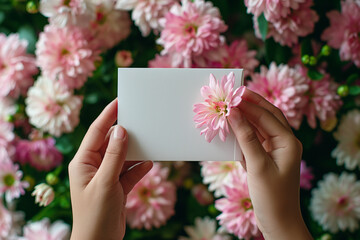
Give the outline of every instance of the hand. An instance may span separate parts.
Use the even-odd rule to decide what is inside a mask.
[[[152,167],[152,162],[149,161],[141,163],[137,162],[125,162],[128,140],[126,130],[119,125],[112,127],[117,117],[117,100],[113,100],[103,111],[97,119],[93,122],[85,136],[77,153],[69,165],[69,173],[73,218],[73,229],[71,238],[76,240],[109,239],[123,239],[125,232],[125,212],[126,196],[134,186]]]
[[[248,187],[258,226],[266,239],[312,239],[303,220],[300,209],[299,193],[300,167],[302,152],[302,145],[294,135],[282,112],[258,94],[246,89],[243,96],[243,100],[238,107],[233,109],[229,118],[229,122],[236,136],[238,142],[244,154],[244,159],[241,163],[247,172]]]

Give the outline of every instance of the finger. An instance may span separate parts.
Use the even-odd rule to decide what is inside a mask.
[[[249,173],[262,173],[268,167],[269,163],[268,155],[267,154],[258,139],[254,128],[240,112],[238,108],[234,108],[231,113],[228,119],[231,126],[242,151],[247,164],[241,164],[246,168]]]
[[[109,143],[107,148],[102,162],[97,173],[98,176],[106,183],[115,183],[119,181],[119,177],[121,173],[126,157],[128,140],[127,133],[125,129],[119,125],[116,125],[110,137]]]
[[[120,176],[125,172],[127,171],[136,165],[140,163],[142,163],[142,161],[125,161],[124,165],[120,174]]]
[[[247,101],[255,104],[264,108],[273,114],[288,130],[292,131],[290,126],[286,118],[280,109],[276,107],[271,103],[265,99],[265,98],[258,94],[252,91],[247,88],[245,88],[245,90],[242,96],[243,99]]]
[[[109,130],[116,120],[117,118],[117,99],[116,99],[106,106],[106,107],[93,123],[92,123],[83,140],[79,148],[79,152],[83,151],[87,151],[96,152],[100,150],[103,145],[106,136]]]
[[[147,161],[142,163],[135,166],[121,176],[120,181],[122,185],[123,189],[125,195],[127,195],[140,180],[150,171],[153,165],[153,161]]]

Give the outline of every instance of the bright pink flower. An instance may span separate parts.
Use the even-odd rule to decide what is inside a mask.
[[[15,152],[15,149],[12,143],[14,142],[15,136],[13,132],[13,125],[10,123],[0,120],[0,162],[6,160],[7,160],[12,157],[12,156]]]
[[[216,80],[214,75],[210,73],[210,81],[209,86],[203,86],[201,89],[201,95],[205,100],[201,103],[195,104],[193,110],[196,114],[194,118],[197,128],[205,127],[200,134],[205,134],[205,138],[209,143],[218,133],[221,140],[225,142],[229,129],[227,119],[231,112],[231,108],[236,107],[240,103],[242,99],[241,97],[245,89],[241,87],[234,90],[235,76],[233,72],[229,72],[228,76],[224,75],[221,81]]]
[[[312,186],[311,182],[314,178],[314,175],[312,171],[312,168],[307,166],[305,161],[303,160],[301,161],[300,170],[300,188],[302,188],[308,190],[312,188]]]
[[[133,62],[133,60],[132,55],[130,51],[122,50],[120,51],[118,51],[115,56],[115,62],[118,67],[129,67]]]
[[[356,66],[360,68],[360,43],[359,39],[360,25],[360,2],[355,0],[347,0],[345,1],[341,1],[341,12],[336,11],[332,11],[326,14],[330,21],[330,27],[325,30],[322,35],[322,40],[327,41],[328,45],[337,49],[340,49],[340,56],[341,60],[347,61],[349,60],[353,61]]]
[[[246,76],[253,72],[255,68],[259,65],[259,61],[255,59],[256,51],[254,50],[249,50],[247,45],[246,40],[234,40],[229,47],[227,44],[219,48],[222,53],[216,53],[221,56],[220,61],[214,61],[209,63],[208,67],[225,68],[243,68]],[[209,55],[206,56],[209,57]]]
[[[36,66],[34,57],[26,53],[26,49],[28,44],[25,40],[20,40],[18,34],[11,34],[8,36],[0,32],[0,97],[4,97],[8,96],[14,98],[18,98],[20,94],[25,95],[28,88],[33,84],[33,80],[32,76],[36,74],[38,70]]]
[[[155,163],[151,171],[137,184],[135,186],[132,191],[128,194],[126,207],[127,213],[127,221],[131,228],[135,228],[139,229],[144,228],[149,230],[153,227],[157,228],[165,224],[168,219],[174,214],[174,207],[176,199],[176,188],[174,184],[167,180],[169,172],[169,168],[161,168],[160,163]]]
[[[116,9],[127,10],[132,10],[132,18],[135,22],[135,24],[139,27],[141,32],[144,37],[150,34],[151,30],[154,30],[155,34],[162,30],[162,27],[159,20],[164,17],[166,13],[170,10],[171,6],[179,0],[117,0]]]
[[[60,27],[71,26],[69,25],[76,26],[87,27],[91,20],[95,18],[95,15],[93,9],[94,8],[92,2],[88,0],[40,0],[40,12],[45,16],[50,18],[50,22],[55,25]]]
[[[298,9],[292,10],[290,14],[285,17],[272,21],[268,22],[268,29],[267,38],[273,37],[275,41],[279,43],[290,47],[298,43],[298,38],[303,37],[313,32],[315,24],[319,18],[315,11],[311,9],[313,2],[312,0],[306,0],[304,3],[300,4]],[[254,22],[255,32],[260,39],[261,37],[258,26],[257,17],[253,17]]]
[[[228,232],[233,234],[240,238],[249,239],[255,236],[260,236],[260,231],[257,225],[253,208],[248,189],[247,183],[234,175],[233,182],[231,186],[225,186],[225,197],[220,199],[215,202],[215,206],[218,210],[222,212],[217,218],[221,226],[225,228]]]
[[[158,43],[164,46],[164,50],[160,53],[163,55],[174,52],[180,54],[183,63],[185,67],[191,67],[193,58],[203,55],[207,51],[218,48],[224,41],[224,37],[220,36],[220,34],[226,31],[227,27],[221,18],[218,8],[214,7],[211,2],[206,2],[203,0],[194,0],[193,2],[189,0],[182,0],[182,4],[174,4],[163,20],[164,22],[164,28],[161,33]]]
[[[70,89],[81,88],[89,76],[92,76],[92,72],[95,70],[95,61],[100,60],[99,53],[92,41],[92,36],[88,30],[75,27],[58,28],[48,24],[45,28],[44,32],[40,33],[39,40],[36,45],[37,64],[43,70],[43,75],[51,79],[56,80]]]
[[[271,63],[269,69],[264,66],[261,67],[261,73],[255,73],[252,77],[252,81],[248,81],[248,88],[258,93],[264,97],[270,102],[279,108],[285,115],[291,126],[297,129],[299,128],[303,117],[301,113],[306,105],[308,100],[305,94],[309,88],[307,78],[303,76],[299,71],[286,65],[280,65],[277,67],[275,63]]]
[[[70,238],[70,228],[68,224],[61,222],[63,221],[57,221],[52,224],[50,222],[48,218],[45,218],[40,221],[28,223],[24,228],[24,240],[40,240],[38,239],[47,240],[66,240]]]
[[[25,101],[26,103],[26,112],[29,117],[30,123],[44,132],[48,132],[58,138],[62,133],[67,133],[72,132],[74,128],[78,125],[80,112],[82,105],[82,97],[80,96],[73,95],[73,91],[69,91],[66,87],[55,81],[40,76],[33,87],[31,87],[28,92],[28,96]]]
[[[90,23],[94,34],[95,40],[99,46],[103,49],[107,49],[111,48],[117,44],[122,40],[128,37],[130,31],[131,21],[129,15],[126,11],[116,10],[114,9],[115,1],[113,0],[93,0],[95,6],[95,10],[96,18]]]
[[[0,194],[5,196],[6,201],[9,202],[15,198],[19,198],[21,194],[22,195],[25,194],[25,190],[23,190],[29,186],[28,182],[24,181],[21,181],[22,176],[23,174],[18,165],[12,163],[12,161],[8,160],[3,160],[1,161],[0,162]]]
[[[61,164],[63,158],[60,152],[56,149],[55,144],[55,139],[49,137],[45,138],[30,140],[19,140],[16,145],[16,160],[22,164],[28,163],[33,167],[40,171],[48,171]]]

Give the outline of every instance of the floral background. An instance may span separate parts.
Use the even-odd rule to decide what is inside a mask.
[[[305,221],[315,239],[360,239],[360,174],[360,0],[282,0],[192,0],[44,0],[38,1],[16,0],[0,0],[0,192],[2,199],[0,206],[0,239],[69,239],[72,221],[67,166],[75,153],[88,127],[106,104],[116,97],[117,67],[184,67],[245,68],[247,87],[259,93],[283,111],[298,138],[302,141],[304,149],[301,171],[301,205]],[[217,239],[261,239],[261,234],[257,228],[246,182],[246,174],[238,162],[168,162],[155,164],[153,170],[137,185],[129,196],[127,205],[128,225],[125,239]]]

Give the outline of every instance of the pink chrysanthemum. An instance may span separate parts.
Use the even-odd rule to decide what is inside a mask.
[[[0,97],[8,97],[17,98],[21,94],[25,95],[25,94],[29,87],[33,84],[33,80],[32,76],[38,72],[35,62],[35,58],[25,52],[28,44],[25,40],[20,40],[18,34],[12,34],[7,37],[5,34],[0,33]]]
[[[45,77],[39,77],[34,86],[29,89],[28,96],[25,101],[26,103],[26,112],[29,117],[30,123],[44,132],[48,132],[53,135],[58,137],[63,133],[69,133],[76,127],[79,122],[79,116],[82,105],[82,97],[73,95],[72,91],[67,90],[64,86]]]
[[[130,31],[131,21],[129,15],[126,11],[116,10],[114,9],[115,1],[113,0],[93,0],[95,7],[96,18],[91,22],[91,25],[95,39],[95,40],[102,49],[107,49],[111,48],[117,44],[122,40],[128,37]]]
[[[189,0],[182,0],[182,4],[174,4],[163,20],[164,22],[164,28],[158,41],[158,43],[164,46],[164,50],[160,53],[163,55],[173,52],[180,54],[183,63],[185,67],[191,67],[193,58],[203,55],[207,51],[218,48],[224,41],[224,37],[219,35],[226,31],[227,27],[221,18],[219,11],[211,2],[206,2],[203,0],[194,0],[193,2]]]
[[[70,226],[65,223],[61,221],[57,221],[51,224],[48,218],[45,218],[40,221],[28,223],[24,228],[24,240],[37,240],[41,239],[48,240],[68,240],[70,237]]]
[[[60,152],[56,149],[55,144],[55,139],[48,137],[49,138],[35,139],[31,141],[27,140],[19,140],[16,145],[16,160],[22,164],[28,163],[33,167],[40,171],[48,171],[57,166],[61,163],[63,158]]]
[[[99,53],[92,41],[92,36],[88,30],[75,27],[58,28],[49,24],[40,35],[39,40],[36,45],[37,64],[43,70],[43,75],[53,80],[57,79],[62,85],[64,85],[70,89],[81,88],[87,79],[95,69],[95,61],[100,60]]]
[[[132,10],[132,18],[135,22],[135,24],[139,27],[141,32],[143,36],[149,35],[152,29],[156,34],[163,29],[159,21],[159,20],[164,17],[166,13],[170,10],[171,6],[179,0],[121,0],[117,0],[116,7],[117,9],[126,10]]]
[[[137,184],[135,186],[132,191],[128,194],[126,207],[127,213],[127,221],[131,228],[142,229],[140,228],[150,229],[153,227],[157,228],[165,224],[168,219],[174,214],[174,207],[176,199],[176,188],[174,184],[167,180],[169,172],[169,168],[161,168],[160,163],[155,163],[151,171]]]
[[[226,76],[225,74],[220,82],[216,80],[214,75],[210,73],[210,81],[209,86],[203,86],[201,89],[201,94],[205,101],[201,103],[195,104],[193,110],[196,114],[194,118],[197,128],[206,127],[201,132],[201,134],[205,134],[205,138],[209,143],[218,133],[221,140],[225,142],[229,129],[227,119],[231,112],[231,108],[236,107],[240,103],[242,99],[241,97],[245,89],[242,86],[234,90],[235,76],[233,72],[231,72]]]
[[[312,185],[311,182],[314,178],[314,174],[312,172],[312,168],[307,166],[305,161],[303,160],[301,161],[300,170],[300,188],[306,189],[307,190],[311,189]]]
[[[269,69],[263,66],[261,68],[261,72],[253,75],[252,80],[248,82],[248,87],[266,98],[270,102],[279,108],[285,115],[291,126],[298,130],[302,120],[302,114],[300,114],[307,103],[307,99],[305,95],[309,88],[307,80],[300,72],[286,65],[280,65],[277,67],[275,63],[271,63]]]
[[[10,123],[0,120],[0,161],[3,161],[8,159],[12,157],[12,156],[15,152],[15,149],[12,143],[14,141],[15,137],[14,133],[13,132],[13,125]]]
[[[170,54],[164,55],[160,55],[156,54],[154,59],[153,59],[148,62],[148,66],[151,68],[165,68],[182,67],[180,66],[176,66],[177,62],[175,61],[174,60],[174,56],[173,56]]]
[[[313,32],[315,24],[319,18],[315,11],[311,9],[313,2],[312,0],[306,0],[304,3],[300,4],[298,9],[292,10],[290,14],[285,17],[277,19],[278,20],[268,22],[268,29],[267,38],[273,37],[275,41],[279,43],[290,47],[298,43],[298,38],[303,37]],[[257,19],[254,15],[254,22],[255,32],[258,37],[261,38],[261,33],[260,35]]]
[[[236,40],[231,43],[231,46],[225,45],[220,48],[223,53],[218,55],[222,56],[220,61],[214,61],[209,63],[208,67],[225,68],[244,68],[244,75],[246,76],[253,72],[255,68],[259,65],[259,61],[255,59],[256,51],[254,50],[248,50],[247,44],[245,40]]]
[[[256,220],[246,181],[242,181],[239,177],[234,176],[231,186],[225,186],[225,198],[220,199],[215,202],[215,206],[218,210],[222,212],[217,218],[221,226],[226,229],[229,233],[233,233],[240,238],[249,239],[255,236],[259,236],[261,234],[259,229],[257,226]]]
[[[40,0],[40,12],[45,16],[50,18],[50,22],[55,25],[60,27],[71,26],[69,25],[76,26],[87,27],[90,21],[95,18],[94,9],[92,2],[88,0]]]
[[[337,49],[340,49],[340,58],[345,61],[352,60],[357,67],[360,67],[360,43],[359,39],[360,25],[360,2],[355,0],[347,0],[345,1],[341,1],[341,13],[337,11],[330,11],[327,15],[330,21],[330,27],[325,30],[322,35],[322,40],[327,41],[328,45]]]
[[[10,234],[12,226],[12,216],[9,210],[8,210],[4,207],[2,203],[0,203],[0,239],[7,239],[7,238]]]
[[[203,178],[203,184],[209,184],[209,190],[214,192],[215,197],[219,197],[225,193],[225,185],[229,184],[233,181],[232,178],[236,172],[244,177],[246,175],[242,174],[244,170],[242,168],[240,162],[234,161],[209,161],[200,163],[201,167],[201,174]]]
[[[14,199],[19,197],[25,193],[24,189],[28,187],[29,186],[28,182],[24,181],[21,181],[22,175],[23,175],[22,171],[19,170],[19,166],[15,164],[14,164],[9,160],[4,160],[0,161],[0,195],[5,194],[5,198],[7,202],[9,202]]]

